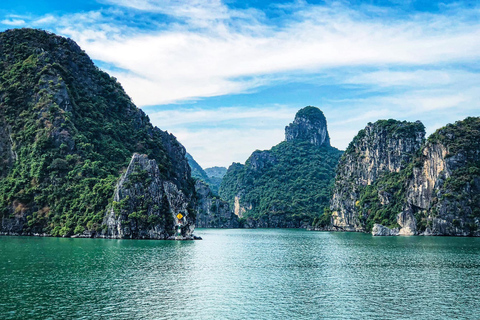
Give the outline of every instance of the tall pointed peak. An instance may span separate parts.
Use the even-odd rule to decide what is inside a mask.
[[[294,121],[285,128],[285,137],[286,141],[308,141],[312,144],[318,146],[330,146],[330,140],[327,128],[327,121],[322,111],[316,107],[308,106],[299,110],[296,115]]]

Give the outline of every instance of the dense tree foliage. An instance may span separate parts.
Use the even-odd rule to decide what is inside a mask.
[[[475,232],[478,228],[478,222],[480,218],[480,118],[469,117],[462,121],[458,121],[439,129],[429,137],[423,146],[399,172],[382,172],[376,180],[369,185],[356,185],[356,198],[355,207],[361,224],[366,232],[370,232],[375,222],[391,228],[399,227],[397,220],[398,214],[405,210],[411,210],[414,214],[418,232],[424,232],[427,227],[431,227],[432,219],[441,215],[454,217],[453,224],[469,233]],[[432,202],[428,208],[418,208],[408,202],[408,191],[412,192],[414,173],[420,176],[431,169],[432,161],[438,161],[434,165],[443,167],[435,184],[432,196]],[[419,122],[411,123],[401,122],[394,120],[380,120],[375,123],[386,130],[390,136],[410,136],[424,129],[423,125]],[[349,155],[351,160],[359,143],[366,135],[365,130],[361,130],[350,144],[340,162],[342,166]],[[426,155],[434,150],[442,150],[444,147],[446,153],[444,160],[440,154],[434,160]],[[320,226],[326,226],[331,213],[328,209],[324,216],[315,223]],[[347,184],[355,182],[344,179],[343,183]],[[439,163],[446,161],[445,166]]]
[[[65,235],[98,228],[104,216],[106,207],[112,198],[115,184],[120,174],[126,167],[133,152],[143,153],[156,160],[163,175],[168,178],[176,174],[162,144],[162,132],[151,125],[147,116],[134,106],[117,81],[97,68],[88,57],[73,41],[38,30],[22,29],[6,31],[0,34],[0,130],[4,131],[10,141],[9,149],[0,154],[6,164],[8,157],[14,157],[11,162],[3,166],[0,176],[0,214],[7,218],[23,216],[28,220],[24,232],[45,232],[54,235]]]
[[[220,190],[220,196],[233,204],[237,195],[241,195],[241,202],[247,209],[243,216],[257,219],[271,215],[281,216],[285,220],[301,223],[310,224],[321,216],[328,205],[332,185],[334,177],[334,169],[342,152],[330,146],[317,147],[308,142],[300,141],[285,141],[267,151],[255,151],[247,161],[245,165],[237,164],[232,165],[223,179]]]

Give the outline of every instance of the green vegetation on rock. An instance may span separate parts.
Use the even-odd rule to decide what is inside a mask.
[[[283,142],[267,151],[255,151],[246,162],[245,165],[234,163],[228,170],[223,179],[220,190],[220,196],[234,206],[236,196],[238,200],[237,211],[244,218],[251,218],[260,222],[259,226],[282,227],[297,227],[311,225],[314,219],[320,217],[328,205],[335,169],[342,152],[328,145],[317,146],[302,137]],[[298,111],[296,119],[313,115],[315,118],[319,113],[318,108],[308,107]],[[316,133],[316,130],[312,129],[312,133]]]
[[[187,157],[188,162],[191,169],[192,178],[202,181],[206,183],[214,195],[218,195],[221,182],[223,177],[226,173],[227,169],[223,167],[218,167],[208,168],[204,170],[195,160],[191,155],[187,153],[186,157]]]
[[[165,179],[179,180],[174,167],[162,141],[165,133],[152,126],[147,116],[134,106],[116,79],[97,68],[85,53],[73,41],[43,31],[28,29],[17,29],[0,33],[0,131],[5,141],[0,138],[0,155],[2,170],[0,174],[0,216],[18,221],[4,230],[28,233],[48,233],[58,237],[86,230],[95,231],[100,227],[107,206],[112,201],[115,184],[134,152],[145,154],[157,161],[160,171]],[[191,193],[193,182],[179,182],[187,192]]]
[[[372,231],[373,224],[380,224],[391,229],[396,228],[402,234],[451,235],[480,235],[480,118],[470,117],[439,129],[424,142],[424,126],[419,122],[411,123],[392,120],[380,120],[360,131],[350,144],[340,161],[337,171],[334,193],[330,209],[320,221],[325,221],[327,216],[331,216],[331,227],[351,231]]]

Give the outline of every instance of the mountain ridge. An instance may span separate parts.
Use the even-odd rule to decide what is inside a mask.
[[[116,183],[119,177],[127,168],[133,153],[146,154],[149,159],[156,160],[161,180],[173,182],[184,195],[189,207],[194,207],[194,184],[190,177],[190,169],[185,158],[185,150],[175,137],[152,126],[147,115],[135,106],[116,79],[101,71],[74,41],[45,31],[30,29],[15,29],[0,33],[0,131],[6,135],[0,141],[0,159],[4,158],[0,183],[0,213],[2,217],[1,232],[12,234],[47,234],[55,236],[70,236],[74,235],[95,236],[105,233],[104,219],[108,208],[112,204]],[[174,225],[166,227],[167,233],[174,234]],[[193,222],[195,213],[184,212]],[[171,212],[172,218],[177,213]]]

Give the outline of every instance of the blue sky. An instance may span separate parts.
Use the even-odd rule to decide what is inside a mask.
[[[87,52],[97,65],[118,79],[136,104],[148,114],[155,125],[176,135],[198,162],[204,167],[242,162],[256,149],[267,149],[283,140],[284,127],[292,121],[297,110],[307,105],[317,106],[325,113],[333,146],[344,149],[355,134],[369,122],[390,118],[413,121],[420,120],[425,124],[429,133],[444,125],[469,116],[480,116],[480,5],[475,1],[375,0],[327,1],[193,0],[187,1],[119,0],[49,1],[3,0],[0,6],[0,29],[31,27],[45,29],[73,39]]]

